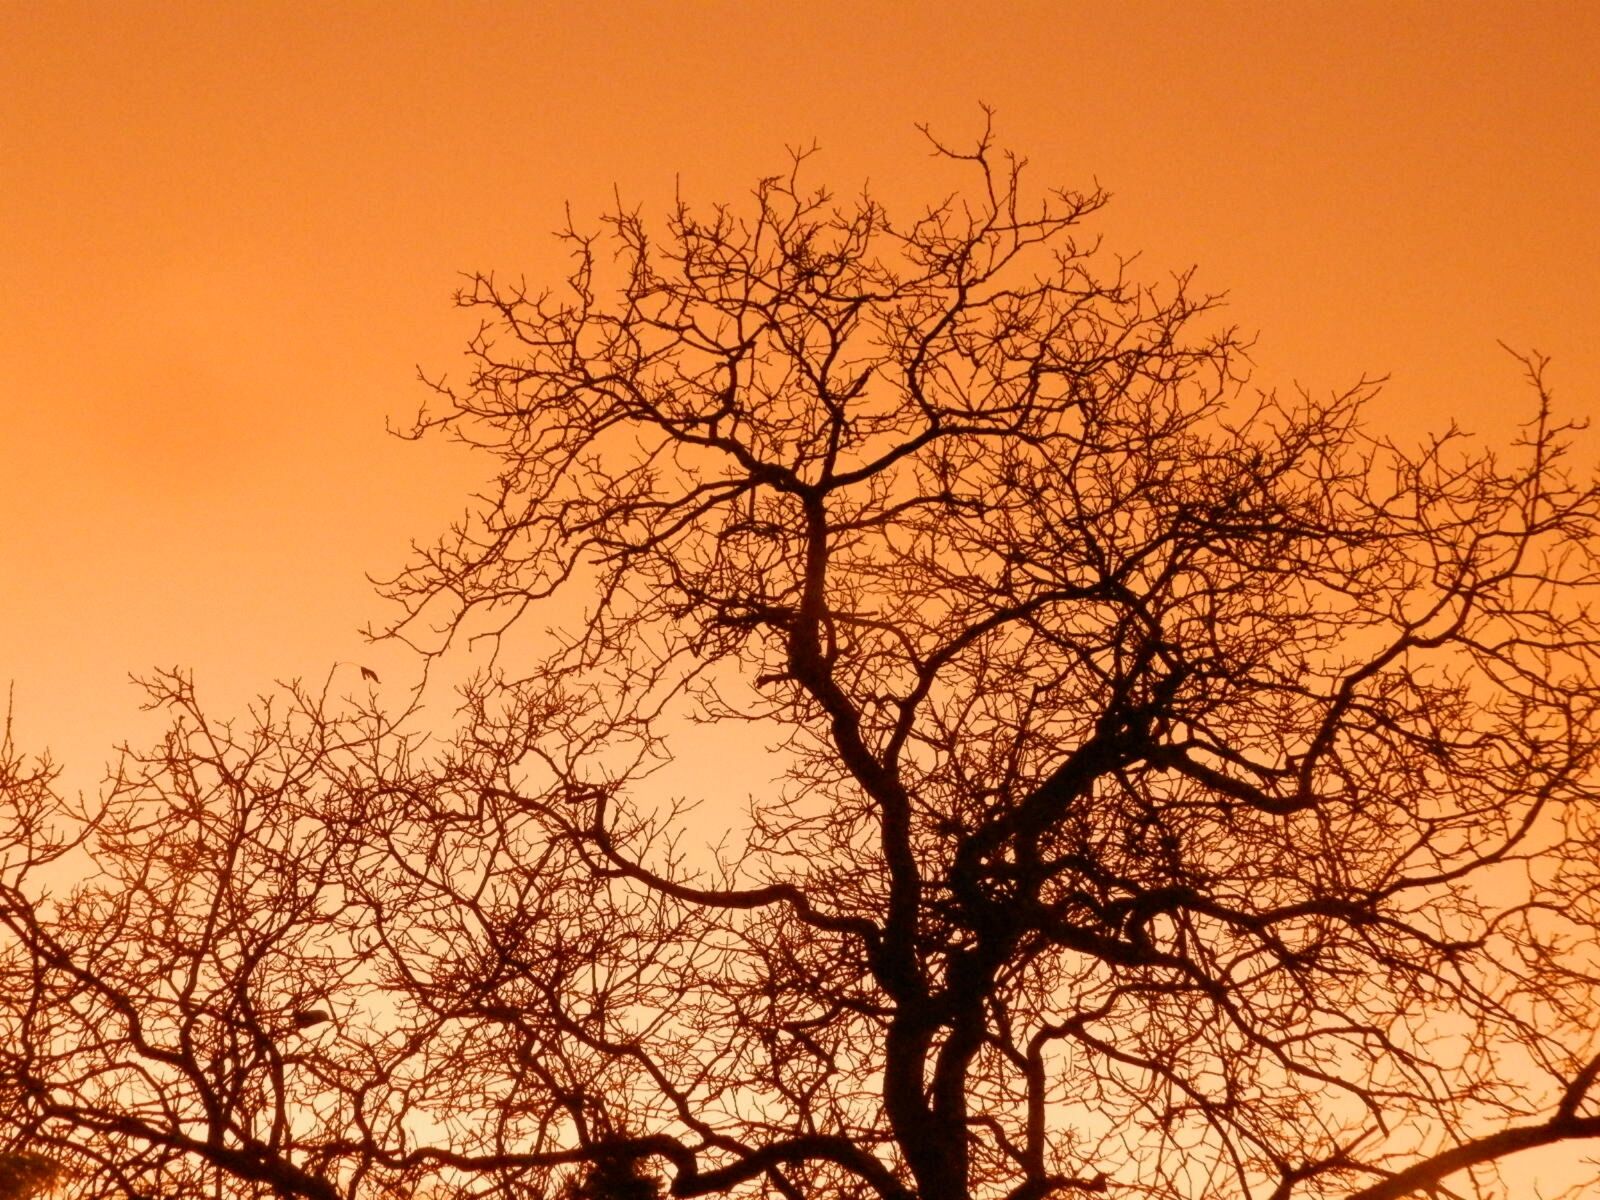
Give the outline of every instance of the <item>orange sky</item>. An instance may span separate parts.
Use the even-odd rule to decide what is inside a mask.
[[[1101,181],[1118,196],[1102,228],[1153,273],[1199,263],[1202,282],[1231,291],[1233,318],[1260,333],[1261,382],[1340,387],[1364,370],[1391,373],[1397,414],[1498,421],[1516,379],[1495,338],[1555,355],[1554,381],[1571,408],[1597,408],[1600,113],[1600,5],[1031,4],[954,6],[853,1],[807,6],[729,4],[499,5],[116,4],[9,3],[0,10],[5,116],[0,171],[0,437],[0,679],[15,679],[19,732],[93,783],[108,744],[135,728],[128,671],[181,662],[224,704],[279,676],[320,677],[334,659],[367,656],[353,630],[376,612],[362,572],[385,570],[457,508],[476,464],[384,437],[384,416],[404,417],[421,398],[413,367],[452,368],[468,327],[447,304],[458,271],[483,267],[552,278],[560,263],[548,233],[569,197],[582,215],[621,192],[658,207],[679,174],[689,196],[729,198],[783,162],[783,144],[819,139],[822,172],[844,190],[869,177],[889,201],[941,186],[911,126],[924,118],[954,136],[976,127],[979,99],[998,107],[1002,136],[1031,155],[1038,183]]]
[[[155,665],[188,664],[221,708],[278,678],[321,678],[336,659],[365,660],[404,680],[403,658],[363,647],[355,629],[380,612],[362,572],[383,572],[457,510],[481,466],[438,446],[408,446],[382,433],[422,399],[413,368],[453,369],[469,327],[448,305],[458,271],[482,268],[554,279],[562,261],[548,234],[569,198],[581,218],[621,193],[659,210],[679,175],[690,198],[731,199],[783,164],[785,143],[821,142],[820,174],[846,192],[868,177],[891,209],[942,185],[912,127],[924,119],[954,139],[977,129],[980,99],[998,108],[1001,139],[1030,155],[1037,184],[1102,182],[1118,197],[1099,227],[1153,275],[1198,263],[1202,285],[1230,291],[1232,318],[1260,334],[1258,382],[1328,391],[1371,371],[1394,380],[1377,418],[1407,432],[1450,419],[1503,434],[1524,394],[1496,338],[1553,355],[1552,379],[1568,412],[1600,411],[1600,5],[1588,3],[924,3],[304,4],[9,3],[0,12],[0,686],[13,679],[19,740],[67,760],[73,783],[92,787],[111,742],[142,730],[126,675]]]

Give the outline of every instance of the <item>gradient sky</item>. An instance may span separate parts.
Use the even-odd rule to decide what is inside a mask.
[[[1591,3],[907,3],[79,4],[0,0],[0,687],[13,680],[19,742],[55,750],[76,786],[93,787],[113,741],[144,734],[127,674],[159,665],[189,665],[218,708],[234,707],[275,678],[322,678],[336,659],[367,661],[402,683],[412,667],[392,650],[364,648],[356,628],[383,613],[363,575],[388,571],[454,513],[489,464],[384,436],[424,398],[414,370],[455,371],[470,324],[448,304],[459,271],[484,269],[554,281],[563,262],[549,233],[569,199],[580,221],[620,194],[658,212],[674,189],[706,201],[742,197],[757,176],[783,168],[785,144],[820,142],[818,174],[846,194],[867,179],[893,211],[947,185],[912,127],[923,120],[954,141],[978,129],[980,100],[997,108],[1000,139],[1029,155],[1037,185],[1103,183],[1117,198],[1097,227],[1151,277],[1198,263],[1202,286],[1229,291],[1232,319],[1259,335],[1257,383],[1327,392],[1370,372],[1393,380],[1374,420],[1405,437],[1453,418],[1501,438],[1528,406],[1498,339],[1551,354],[1557,396],[1568,414],[1600,411],[1600,5]]]
[[[1335,389],[1370,371],[1395,381],[1377,417],[1412,430],[1453,417],[1502,432],[1519,395],[1498,338],[1555,355],[1554,379],[1570,410],[1595,406],[1600,130],[1597,6],[1329,5],[1010,5],[999,20],[911,3],[807,6],[618,4],[596,14],[548,5],[10,5],[0,12],[0,69],[7,81],[0,232],[0,398],[6,447],[0,478],[0,676],[15,678],[23,729],[78,756],[120,732],[128,670],[180,661],[241,696],[276,675],[312,675],[362,647],[351,631],[375,612],[362,572],[384,570],[457,509],[481,466],[437,446],[408,446],[382,433],[423,399],[414,369],[452,370],[470,325],[448,305],[459,271],[485,268],[555,280],[563,262],[549,233],[569,199],[581,220],[621,194],[660,210],[678,178],[690,198],[737,198],[794,143],[821,141],[818,175],[846,192],[864,180],[902,207],[948,185],[912,128],[921,119],[953,139],[977,129],[980,99],[998,107],[1000,136],[1032,157],[1037,184],[1102,182],[1118,196],[1100,228],[1152,276],[1199,263],[1202,285],[1231,292],[1231,317],[1259,335],[1260,384]]]
[[[868,178],[886,200],[911,202],[944,185],[912,127],[925,119],[952,138],[977,128],[980,100],[998,108],[1000,136],[1030,156],[1037,184],[1102,182],[1118,197],[1099,228],[1152,275],[1198,263],[1202,284],[1231,292],[1231,317],[1259,334],[1259,382],[1330,390],[1371,371],[1394,379],[1380,413],[1416,428],[1452,417],[1501,431],[1520,393],[1497,338],[1554,355],[1553,379],[1570,410],[1597,407],[1600,163],[1600,5],[1027,4],[967,6],[851,2],[817,4],[413,5],[7,3],[0,11],[0,76],[6,80],[0,178],[0,680],[15,680],[18,733],[92,784],[111,743],[137,728],[128,672],[185,663],[220,704],[235,704],[275,677],[321,677],[335,659],[381,660],[353,632],[378,611],[365,582],[458,510],[481,466],[447,450],[385,438],[385,417],[404,418],[422,398],[414,369],[453,370],[469,325],[448,304],[459,271],[483,268],[552,279],[562,264],[549,233],[569,199],[581,217],[621,194],[660,209],[678,176],[689,197],[733,198],[783,163],[785,144],[820,141],[819,174],[846,192]]]

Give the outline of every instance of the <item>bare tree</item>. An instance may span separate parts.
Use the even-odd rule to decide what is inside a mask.
[[[363,940],[352,937],[337,868],[348,858],[350,784],[388,731],[382,716],[328,717],[325,699],[300,691],[265,702],[241,722],[211,720],[201,709],[186,675],[167,671],[145,682],[151,703],[172,715],[169,733],[149,752],[124,751],[99,803],[88,811],[57,796],[48,762],[29,766],[8,739],[0,755],[0,778],[9,825],[0,841],[0,926],[10,937],[3,950],[0,1137],[19,1148],[12,1157],[75,1179],[75,1193],[145,1197],[219,1195],[220,1180],[259,1194],[334,1199],[328,1160],[364,1128],[383,1129],[382,1101],[390,1060],[382,1037],[340,1036],[335,1013],[364,1003]]]
[[[1600,832],[1596,818],[1600,485],[1572,480],[1538,358],[1524,359],[1534,402],[1512,445],[1488,451],[1454,429],[1411,449],[1365,429],[1372,381],[1323,400],[1249,392],[1243,347],[1186,275],[1147,288],[1082,233],[1106,197],[1066,190],[1030,201],[1021,169],[984,135],[970,152],[934,144],[971,186],[902,223],[866,195],[844,205],[802,183],[807,154],[741,206],[676,207],[659,233],[629,210],[567,238],[575,266],[560,293],[478,275],[459,299],[484,315],[464,387],[442,384],[416,428],[456,436],[499,460],[498,488],[451,534],[385,587],[402,614],[385,632],[437,657],[468,636],[497,644],[496,667],[467,688],[460,732],[425,755],[374,711],[337,714],[302,693],[293,716],[219,738],[183,685],[165,687],[188,732],[110,794],[151,806],[90,839],[117,863],[194,862],[233,915],[158,936],[181,891],[177,869],[117,868],[54,913],[18,883],[7,894],[31,1051],[6,1067],[26,1095],[32,1135],[84,1155],[113,1192],[144,1153],[234,1186],[316,1198],[376,1193],[650,1195],[659,1169],[671,1194],[1030,1200],[1076,1192],[1165,1200],[1490,1194],[1497,1162],[1516,1150],[1600,1135]],[[656,783],[686,720],[771,749],[771,773],[735,780],[747,817],[703,850],[705,824]],[[263,1013],[331,1016],[292,1072]],[[541,600],[579,596],[583,618],[540,640]],[[214,995],[171,966],[202,945]]]
[[[32,1197],[45,1194],[54,1186],[58,1169],[52,1160],[45,1156],[22,1151],[0,1154],[0,1200],[28,1200]]]

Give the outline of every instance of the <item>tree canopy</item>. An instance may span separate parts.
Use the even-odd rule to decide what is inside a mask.
[[[468,517],[382,585],[395,617],[377,630],[435,661],[488,639],[494,663],[463,689],[459,724],[444,739],[337,686],[285,688],[232,720],[208,713],[181,671],[146,682],[172,726],[159,746],[125,754],[101,797],[80,811],[8,739],[1,761],[0,1137],[67,1165],[86,1196],[621,1196],[1032,1200],[1083,1193],[1148,1200],[1380,1200],[1492,1190],[1495,1165],[1514,1150],[1600,1135],[1600,853],[1596,761],[1600,735],[1600,485],[1566,465],[1571,434],[1530,355],[1526,417],[1507,444],[1485,446],[1455,428],[1410,447],[1374,429],[1374,380],[1325,397],[1252,390],[1246,345],[1186,273],[1151,285],[1091,236],[1102,191],[1036,191],[987,133],[969,148],[934,143],[963,185],[909,218],[808,185],[809,153],[728,206],[676,205],[660,225],[621,207],[594,230],[565,229],[572,273],[550,291],[478,274],[457,299],[481,318],[464,383],[438,382],[414,429],[474,445],[497,471]],[[659,783],[687,728],[730,752],[699,766],[704,795],[749,797],[738,817]]]

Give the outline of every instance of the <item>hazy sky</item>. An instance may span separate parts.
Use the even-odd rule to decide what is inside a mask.
[[[0,682],[14,679],[20,740],[51,748],[91,785],[112,742],[138,730],[128,672],[184,663],[224,708],[280,677],[321,677],[336,659],[362,659],[405,677],[399,656],[363,647],[355,629],[381,611],[362,576],[387,570],[456,511],[487,464],[384,436],[423,399],[414,370],[452,371],[471,325],[448,304],[460,270],[487,269],[554,280],[563,262],[549,232],[569,199],[581,220],[620,194],[660,210],[677,180],[689,198],[730,199],[785,163],[784,145],[819,141],[818,175],[847,193],[865,180],[900,209],[948,184],[912,127],[923,120],[954,140],[978,129],[980,100],[997,107],[1000,137],[1030,156],[1038,185],[1103,183],[1118,197],[1096,228],[1152,278],[1198,263],[1202,286],[1230,291],[1232,318],[1259,335],[1259,383],[1327,391],[1368,372],[1393,377],[1377,418],[1409,432],[1453,418],[1502,435],[1523,407],[1515,369],[1495,339],[1554,355],[1552,378],[1569,412],[1600,408],[1597,319],[1600,5],[1173,3],[462,4],[12,3],[0,5],[0,281]]]

